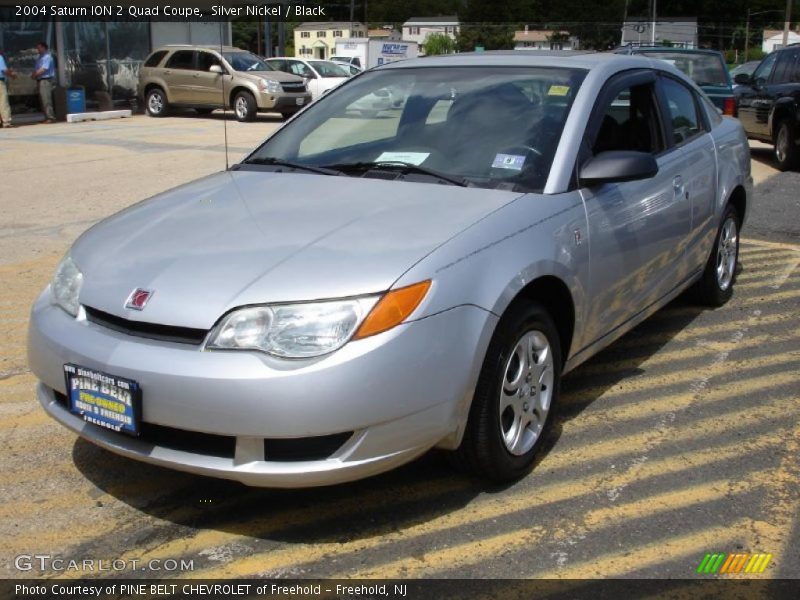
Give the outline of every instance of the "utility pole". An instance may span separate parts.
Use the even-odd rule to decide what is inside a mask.
[[[747,11],[746,26],[744,46],[744,58],[743,62],[745,63],[748,61],[749,41],[749,34],[750,12],[750,8],[748,8]]]
[[[783,34],[782,43],[783,47],[786,47],[788,44],[788,34],[790,25],[791,17],[792,0],[787,0],[786,4],[785,19]]]
[[[654,46],[656,42],[656,24],[657,4],[657,0],[652,0],[652,21],[651,42]],[[792,0],[787,0],[788,3]]]

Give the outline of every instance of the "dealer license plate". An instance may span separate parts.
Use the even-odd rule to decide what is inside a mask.
[[[64,365],[70,411],[80,416],[87,422],[115,431],[135,435],[139,435],[139,424],[141,400],[141,393],[138,382],[72,364]]]

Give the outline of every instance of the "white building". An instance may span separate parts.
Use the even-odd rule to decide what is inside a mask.
[[[514,36],[514,50],[574,50],[578,48],[578,39],[574,36],[570,36],[569,31],[537,30],[529,30],[526,26],[526,29],[521,31],[515,31]]]
[[[769,30],[765,29],[763,33],[762,51],[766,54],[783,47],[783,30]],[[794,30],[790,29],[788,33],[788,44],[800,43],[800,33]]]
[[[435,33],[441,33],[447,35],[455,40],[459,30],[459,22],[457,17],[425,17],[423,18],[412,18],[405,22],[402,27],[402,39],[406,41],[414,41],[421,45],[423,44],[428,36]]]
[[[295,56],[301,58],[327,59],[334,53],[337,41],[353,38],[366,38],[368,29],[364,24],[357,22],[308,22],[299,24],[294,30],[294,40]]]

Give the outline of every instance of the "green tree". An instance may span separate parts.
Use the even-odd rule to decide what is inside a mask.
[[[465,52],[472,51],[479,46],[487,50],[513,49],[514,45],[513,39],[514,33],[514,28],[511,24],[507,23],[474,22],[474,23],[463,23],[457,36],[457,44],[459,51]]]
[[[422,45],[422,50],[425,55],[429,56],[454,53],[457,51],[457,43],[453,38],[443,33],[435,33],[426,37],[426,38]]]

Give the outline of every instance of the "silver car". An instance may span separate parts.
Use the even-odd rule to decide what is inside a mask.
[[[752,200],[749,151],[740,123],[722,116],[694,83],[664,61],[632,56],[525,52],[432,57],[389,64],[354,77],[292,119],[238,165],[139,203],[91,228],[74,243],[31,311],[28,349],[40,404],[55,420],[99,446],[136,460],[261,486],[290,487],[323,485],[366,477],[406,463],[436,446],[450,451],[456,463],[485,478],[508,481],[526,475],[553,419],[561,377],[690,287],[699,302],[716,306],[732,297],[740,232]],[[365,117],[349,108],[386,87],[397,90],[402,103]]]

